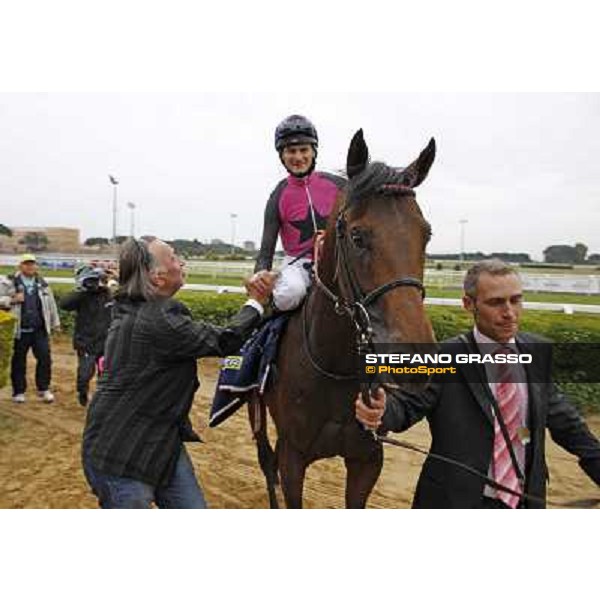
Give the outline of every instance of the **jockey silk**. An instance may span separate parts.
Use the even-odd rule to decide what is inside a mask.
[[[314,172],[305,178],[297,178],[291,175],[280,182],[272,193],[266,207],[263,234],[256,270],[271,268],[273,255],[278,235],[280,236],[285,255],[295,257],[307,252],[306,257],[312,260],[312,239],[316,229],[324,229],[335,203],[338,191],[343,188],[346,182],[343,178],[323,172]],[[314,216],[311,210],[309,197],[314,210]]]

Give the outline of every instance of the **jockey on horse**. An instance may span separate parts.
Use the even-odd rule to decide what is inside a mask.
[[[310,273],[313,257],[313,236],[318,231],[324,229],[338,193],[346,185],[346,180],[332,174],[315,171],[318,146],[318,135],[315,127],[305,116],[291,115],[283,120],[275,129],[275,148],[289,176],[278,183],[269,198],[265,210],[261,245],[255,267],[255,273],[250,280],[250,285],[262,289],[268,282],[278,235],[286,255],[273,292],[273,304],[278,311],[289,311],[299,307],[311,283]]]
[[[324,229],[339,192],[346,184],[346,179],[327,173],[315,171],[319,135],[310,120],[300,115],[290,115],[275,128],[274,145],[282,163],[288,172],[288,177],[280,181],[272,192],[266,205],[261,246],[256,262],[254,275],[246,282],[248,289],[266,296],[266,289],[273,289],[271,306],[279,318],[266,321],[263,328],[244,345],[239,356],[231,357],[223,363],[209,421],[211,427],[216,426],[246,402],[248,390],[259,389],[262,394],[268,382],[271,362],[275,361],[279,337],[289,316],[303,301],[312,282],[313,246],[315,233]],[[285,251],[283,267],[279,273],[271,271],[278,235]]]

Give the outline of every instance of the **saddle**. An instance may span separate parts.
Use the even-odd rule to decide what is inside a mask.
[[[222,360],[220,373],[212,403],[209,420],[209,427],[216,427],[234,413],[244,404],[248,401],[252,392],[257,391],[261,396],[268,385],[276,360],[280,337],[292,313],[282,313],[267,320],[246,342],[242,347],[239,354],[226,357]]]

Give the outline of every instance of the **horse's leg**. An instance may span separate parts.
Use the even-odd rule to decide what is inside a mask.
[[[281,479],[281,484],[287,508],[302,508],[303,486],[307,464],[305,459],[302,454],[291,445],[289,441],[279,438],[277,444],[277,457]]]
[[[275,488],[279,481],[277,471],[277,460],[276,455],[271,446],[269,440],[267,433],[267,420],[265,403],[257,396],[254,394],[248,404],[248,414],[257,448],[258,458],[261,469],[265,477],[269,499],[270,508],[279,508]]]
[[[345,459],[345,463],[347,471],[346,488],[346,492],[345,499],[347,508],[365,508],[369,496],[378,479],[382,469],[383,463],[383,451],[380,445],[370,456],[368,460]]]

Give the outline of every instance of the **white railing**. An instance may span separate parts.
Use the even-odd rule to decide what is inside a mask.
[[[545,274],[533,274],[520,272],[524,291],[573,293],[584,294],[600,294],[600,275]],[[186,263],[186,270],[191,274],[203,275],[217,279],[222,276],[243,278],[253,273],[253,262],[241,263],[191,261]],[[465,272],[459,271],[441,271],[428,268],[425,272],[425,285],[429,288],[462,288]],[[275,264],[274,269],[279,265]]]
[[[575,304],[559,303],[537,302],[524,302],[523,305],[525,309],[544,311],[558,312],[566,314],[582,313],[589,314],[600,314],[600,305]],[[458,298],[425,298],[425,304],[435,305],[458,306],[462,306],[462,300]]]
[[[524,308],[533,310],[557,312],[567,314],[581,313],[590,314],[600,314],[600,305],[536,302],[524,302]],[[216,292],[220,294],[233,293],[245,293],[245,288],[240,286],[215,285],[205,284],[185,284],[182,289],[186,291],[211,292]],[[458,298],[432,298],[427,297],[424,303],[430,305],[453,306],[462,306],[462,301]],[[50,283],[59,283],[74,284],[74,279],[70,278],[54,277],[46,277],[46,281]]]
[[[551,292],[572,293],[594,295],[600,294],[600,274],[582,275],[575,273],[530,273],[522,269],[520,273],[525,291],[540,292]],[[190,260],[186,262],[186,271],[191,274],[201,275],[216,280],[224,277],[242,279],[252,274],[254,266],[254,260],[242,261],[212,261]],[[465,271],[426,269],[425,274],[425,284],[433,293],[436,288],[462,288]],[[0,255],[0,263],[14,266],[18,263],[19,255]],[[61,255],[61,260],[89,261],[89,257],[73,255]],[[40,254],[38,259],[51,262],[57,259],[49,254]],[[273,268],[277,269],[281,263],[280,259],[275,259]],[[52,266],[44,267],[45,272],[51,273]]]
[[[600,275],[586,275],[531,273],[520,271],[520,277],[525,291],[589,294],[600,294]],[[465,272],[457,271],[447,271],[425,270],[425,283],[427,287],[432,288],[438,287],[443,288],[462,288]]]

